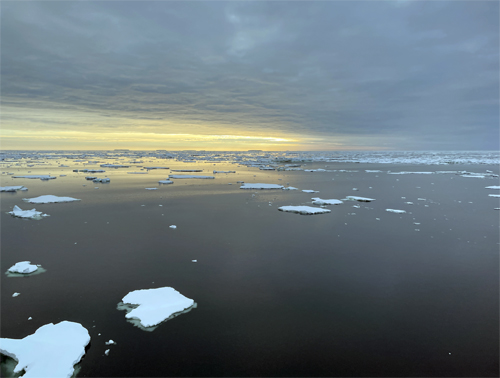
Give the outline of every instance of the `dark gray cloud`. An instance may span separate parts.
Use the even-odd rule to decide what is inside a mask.
[[[238,133],[268,131],[324,137],[397,137],[398,143],[391,148],[414,148],[499,149],[499,5],[497,1],[443,2],[430,1],[304,2],[128,2],[41,2],[3,2],[1,7],[2,101],[4,107],[76,111],[107,119],[163,120],[195,124],[200,132],[209,134],[217,127],[233,128]],[[71,124],[70,128],[87,127],[83,121]]]

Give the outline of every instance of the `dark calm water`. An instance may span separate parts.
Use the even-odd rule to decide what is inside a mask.
[[[68,175],[46,182],[1,176],[1,185],[27,185],[29,192],[1,193],[1,337],[23,338],[45,324],[67,320],[81,323],[91,334],[91,343],[77,373],[80,377],[251,376],[499,376],[499,220],[498,201],[485,186],[498,185],[498,179],[465,178],[454,174],[412,175],[388,175],[386,171],[492,170],[498,175],[497,166],[415,166],[363,164],[327,164],[329,169],[347,169],[359,172],[272,172],[226,164],[167,162],[151,164],[181,168],[212,170],[236,170],[237,174],[216,174],[216,180],[178,180],[155,191],[145,190],[168,176],[169,170],[152,171],[147,175],[126,174],[137,169],[119,169],[91,175],[112,177],[110,184],[95,184],[84,179],[85,173],[73,173],[74,164],[67,168],[30,168],[32,174]],[[142,330],[125,321],[125,312],[116,310],[117,303],[131,290],[171,286],[197,303],[197,308],[166,322],[150,333]],[[347,202],[338,206],[328,206],[330,214],[305,216],[277,211],[278,206],[306,204],[313,197],[342,199],[349,194],[377,199],[370,203]],[[298,188],[320,190],[312,195],[298,191],[240,191],[237,181],[287,184]],[[4,273],[13,263],[26,260],[44,266],[46,273],[24,278],[8,278]],[[77,197],[83,200],[75,203],[32,205],[21,200],[46,194]],[[18,219],[6,214],[15,205],[44,211],[51,216],[39,221]],[[26,175],[28,169],[11,168],[7,171]],[[388,213],[387,208],[406,210],[406,214]],[[308,164],[305,168],[324,168],[325,164]],[[381,169],[383,173],[365,173],[364,169]],[[111,338],[117,345],[104,345]]]

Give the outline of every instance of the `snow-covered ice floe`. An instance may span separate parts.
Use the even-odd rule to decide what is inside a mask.
[[[0,338],[0,352],[3,354],[12,358],[18,362],[13,373],[18,373],[24,370],[23,378],[38,378],[43,377],[60,378],[68,378],[72,376],[74,372],[74,367],[81,359],[85,353],[85,347],[90,343],[90,336],[88,331],[81,324],[68,321],[63,321],[57,324],[49,323],[37,329],[34,334],[27,336],[22,339],[18,339]]]
[[[299,189],[291,186],[287,187],[284,187],[281,189],[286,190],[297,190]]]
[[[434,174],[434,172],[425,171],[423,172],[414,172],[410,171],[394,172],[390,172],[389,170],[388,174],[396,175],[407,174]]]
[[[42,217],[46,217],[50,215],[44,214],[40,211],[36,211],[36,209],[27,210],[23,210],[16,205],[15,205],[13,209],[14,210],[8,213],[14,216],[22,218],[34,219],[38,220],[42,218]]]
[[[484,188],[488,189],[496,189],[500,190],[500,186],[488,186]]]
[[[6,186],[4,187],[0,187],[0,192],[16,192],[17,190],[21,190],[25,187],[23,186]]]
[[[158,167],[154,166],[156,167],[143,167],[148,170],[161,169],[169,169],[169,167]]]
[[[490,197],[500,197],[500,194],[489,194]]]
[[[210,176],[192,175],[169,175],[169,178],[176,179],[213,179],[215,178],[214,176]]]
[[[131,167],[126,165],[110,164],[102,164],[99,166],[103,167],[114,168],[128,168]]]
[[[368,202],[375,201],[375,199],[368,198],[355,196],[347,196],[344,200],[358,201],[363,202]]]
[[[316,193],[320,191],[310,190],[302,190],[302,192],[307,193]]]
[[[35,179],[46,180],[55,179],[58,177],[47,175],[24,175],[22,176],[13,176],[13,178],[20,178]]]
[[[70,197],[60,197],[53,195],[43,195],[38,197],[32,198],[23,198],[23,201],[36,204],[58,203],[69,202],[80,201],[80,199],[78,199]]]
[[[158,180],[159,184],[172,184],[175,182],[168,180],[159,180],[159,182]]]
[[[126,318],[141,329],[151,331],[163,321],[171,319],[176,316],[189,311],[195,307],[195,302],[181,294],[171,287],[161,287],[163,288],[135,290],[127,294],[117,306],[118,310],[127,310]]]
[[[310,215],[326,213],[331,212],[331,210],[320,208],[308,206],[282,206],[278,208],[279,211],[297,213],[303,215]]]
[[[390,209],[386,209],[387,212],[398,213],[406,213],[406,211],[404,210]]]
[[[241,187],[240,185],[240,189],[258,189],[262,190],[269,189],[281,189],[285,188],[281,185],[276,184],[256,183],[244,183]]]
[[[21,261],[23,262],[18,262],[7,270],[11,273],[27,274],[32,273],[38,269],[38,266],[30,263],[30,261]]]
[[[344,203],[340,200],[336,199],[323,199],[316,197],[311,199],[314,201],[312,203],[316,205],[336,205]]]

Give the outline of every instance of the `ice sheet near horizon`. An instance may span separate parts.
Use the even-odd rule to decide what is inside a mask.
[[[32,198],[24,198],[22,199],[26,202],[37,204],[58,203],[69,202],[80,201],[80,199],[78,199],[70,197],[60,197],[53,195],[43,195],[38,197]]]
[[[258,183],[244,183],[241,187],[240,185],[240,189],[257,189],[261,190],[272,189],[281,189],[285,188],[281,185],[276,184]]]
[[[308,206],[282,206],[278,208],[279,211],[297,213],[303,215],[310,215],[326,213],[331,212],[331,210],[320,208]]]
[[[135,290],[129,293],[122,299],[123,304],[127,305],[137,306],[126,313],[126,319],[137,318],[143,327],[152,327],[159,324],[173,315],[191,307],[195,304],[193,300],[186,297],[171,287],[161,287],[163,288]]]
[[[343,202],[343,201],[336,199],[322,199],[318,197],[312,198],[313,202],[312,203],[316,205],[335,205],[342,204]]]
[[[4,338],[0,339],[0,352],[3,354],[12,358],[18,362],[14,370],[14,374],[25,370],[24,378],[38,378],[43,377],[60,378],[68,378],[72,376],[74,372],[74,365],[78,363],[85,354],[85,347],[90,343],[90,336],[88,331],[81,324],[68,321],[63,321],[57,324],[49,323],[37,329],[34,334],[27,336],[22,339],[14,339]]]
[[[30,261],[21,261],[23,262],[18,262],[7,270],[12,273],[27,274],[31,273],[37,270],[39,266],[30,263]]]
[[[14,192],[18,190],[21,190],[25,187],[21,185],[22,186],[10,186],[0,187],[0,192]]]
[[[176,179],[213,179],[215,178],[214,176],[210,176],[192,175],[169,175],[169,178]]]
[[[43,217],[50,216],[40,211],[36,211],[36,209],[27,210],[23,210],[16,205],[15,205],[13,209],[14,210],[8,213],[16,217],[32,219],[40,219]]]

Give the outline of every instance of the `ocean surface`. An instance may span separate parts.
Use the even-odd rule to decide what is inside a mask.
[[[12,153],[3,156],[1,186],[24,185],[28,191],[1,192],[1,338],[24,338],[46,324],[66,320],[79,323],[88,330],[92,339],[75,373],[80,377],[250,376],[499,376],[499,216],[498,190],[485,188],[499,185],[498,155],[464,155],[450,161],[449,155],[420,154],[421,160],[376,160],[382,155],[349,155],[349,159],[313,154],[287,156],[257,152],[238,155],[185,152],[181,154],[121,152],[100,153]],[[160,324],[154,331],[145,331],[128,322],[116,305],[130,291],[170,286],[196,302],[196,308]],[[372,202],[343,201],[340,205],[325,206],[331,213],[310,216],[278,211],[280,205],[311,205],[312,197],[343,200],[347,195],[374,198]],[[42,265],[46,272],[25,277],[8,277],[4,272],[17,262],[27,260]],[[30,204],[22,200],[48,194],[82,199],[72,203]],[[51,216],[39,220],[15,218],[8,213],[16,205],[24,210],[34,208]],[[293,186],[299,190],[242,190],[238,181]],[[211,175],[216,179],[172,179],[175,184],[159,185],[170,174]],[[14,361],[2,355],[2,376],[12,376],[9,370]],[[50,180],[15,178],[27,174],[57,176]],[[109,177],[110,183],[94,183],[85,176]],[[174,169],[202,169],[200,173],[170,172]],[[129,165],[128,169],[99,166],[106,163]],[[73,172],[85,169],[104,169],[104,173]],[[299,165],[294,171],[286,170],[286,164]],[[301,192],[305,189],[319,191],[313,194]],[[148,166],[171,168],[146,170]],[[214,169],[236,173],[213,173]],[[386,209],[406,210],[395,214]],[[104,345],[111,338],[117,345]],[[261,170],[265,166],[281,170]]]

